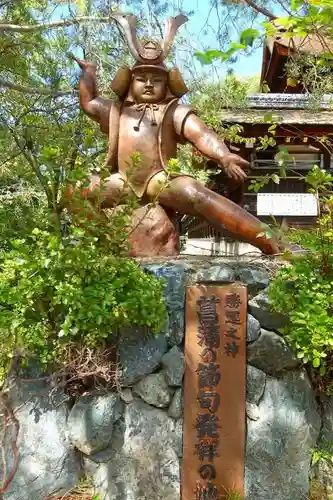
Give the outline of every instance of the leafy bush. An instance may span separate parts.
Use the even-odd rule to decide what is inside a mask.
[[[289,232],[289,238],[301,245],[308,253],[295,258],[288,254],[289,265],[280,270],[270,287],[270,296],[275,310],[288,314],[290,321],[289,326],[283,330],[286,337],[304,363],[311,363],[313,367],[319,368],[322,376],[331,368],[333,349],[333,199],[331,192],[333,177],[328,173],[315,166],[306,177],[307,183],[311,186],[310,190],[321,202],[321,214],[316,228],[310,231],[293,231]]]
[[[60,358],[63,345],[73,341],[86,346],[98,347],[109,341],[117,328],[134,324],[151,326],[156,332],[162,327],[166,311],[163,296],[163,282],[144,272],[135,261],[112,253],[107,253],[96,237],[79,228],[70,228],[66,237],[37,229],[24,239],[12,242],[13,250],[3,253],[0,265],[1,278],[0,285],[0,364],[4,370],[14,348],[21,348],[25,354],[37,356],[43,364],[63,362]]]
[[[199,115],[205,122],[208,126],[213,128],[218,133],[223,136],[229,138],[232,134],[231,129],[234,127],[223,128],[221,117],[225,109],[241,109],[247,107],[247,96],[252,92],[258,89],[259,84],[256,78],[245,80],[239,80],[232,74],[227,76],[224,80],[213,83],[199,81],[194,83],[190,98],[191,105],[197,110]]]
[[[6,249],[10,249],[10,240],[16,238],[20,237],[25,235],[35,227],[45,228],[46,216],[47,209],[46,200],[44,193],[34,187],[23,182],[17,183],[9,183],[5,186],[0,186],[0,248]]]
[[[332,277],[322,274],[321,263],[315,254],[306,258],[293,261],[291,266],[281,269],[270,287],[270,296],[277,311],[287,313],[291,322],[284,332],[286,337],[296,351],[297,355],[305,363],[311,362],[314,367],[321,367],[321,373],[324,374],[326,370],[326,364],[325,360],[329,351],[333,349],[333,318],[332,314],[333,302],[333,284]]]

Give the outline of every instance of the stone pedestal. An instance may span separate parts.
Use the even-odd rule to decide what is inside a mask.
[[[182,259],[145,263],[145,269],[166,280],[166,299],[169,316],[165,331],[156,337],[147,329],[126,329],[122,334],[119,354],[123,372],[123,385],[118,396],[96,395],[92,397],[82,396],[72,409],[60,402],[58,391],[56,399],[53,387],[49,387],[50,397],[47,401],[38,397],[40,385],[29,386],[29,392],[21,393],[22,381],[17,380],[17,390],[20,394],[17,404],[21,428],[19,445],[20,459],[18,472],[3,500],[45,500],[48,496],[64,494],[78,480],[81,464],[94,485],[101,500],[180,500],[180,475],[182,459],[183,391],[184,356],[183,355],[185,286],[199,280],[212,281],[240,280],[249,286],[250,304],[247,325],[247,399],[246,408],[247,436],[245,458],[246,500],[301,500],[308,499],[311,452],[323,440],[333,442],[332,426],[333,408],[330,400],[319,407],[307,374],[277,330],[283,318],[272,316],[264,289],[270,278],[269,273],[259,260],[254,264],[242,260],[202,259]],[[322,467],[321,478],[329,486],[330,478]]]
[[[131,256],[136,257],[163,256],[174,256],[179,254],[180,246],[179,234],[176,225],[176,221],[159,205],[152,207],[148,205],[141,207],[135,211],[132,223],[132,227],[130,233],[129,241],[131,245]]]

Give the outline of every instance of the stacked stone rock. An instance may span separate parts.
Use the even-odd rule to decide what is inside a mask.
[[[45,381],[25,382],[16,379],[11,393],[21,425],[20,444],[21,457],[18,472],[4,500],[45,500],[48,495],[66,492],[76,485],[82,473],[90,476],[102,500],[180,500],[180,477],[182,450],[183,404],[182,391],[184,368],[184,309],[186,285],[200,280],[213,283],[238,280],[248,285],[250,295],[247,328],[247,433],[245,463],[246,500],[303,500],[308,498],[311,451],[319,443],[333,442],[333,398],[329,399],[319,407],[307,373],[277,331],[285,323],[285,318],[270,311],[269,302],[265,289],[269,283],[269,275],[261,263],[251,265],[245,262],[201,261],[185,260],[181,262],[145,265],[147,271],[165,279],[168,321],[164,331],[157,337],[144,328],[130,328],[121,332],[119,355],[122,368],[121,390],[117,393],[85,394],[69,409],[61,389],[51,391]],[[322,465],[317,472],[322,482],[332,487],[332,469]]]

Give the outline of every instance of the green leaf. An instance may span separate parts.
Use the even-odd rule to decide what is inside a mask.
[[[268,128],[268,132],[272,133],[276,131],[277,125],[278,124],[273,124]]]
[[[246,49],[246,45],[241,43],[233,42],[231,42],[230,45],[231,48],[235,50],[241,50]]]
[[[276,184],[280,184],[280,179],[278,175],[276,174],[272,174],[271,179],[272,177],[272,181]]]
[[[285,179],[287,176],[285,168],[281,167],[279,170],[279,175],[280,177]]]
[[[321,363],[321,359],[319,358],[314,358],[312,362],[313,367],[317,368],[319,367]]]
[[[291,87],[295,87],[299,84],[298,83],[297,79],[296,79],[292,77],[288,77],[287,80],[287,86]]]
[[[255,40],[259,37],[260,33],[257,29],[248,28],[241,33],[240,38],[240,44],[245,45],[243,46],[248,46],[252,47],[254,43]]]
[[[288,151],[289,150],[281,150],[276,154],[274,158],[276,162],[277,162],[279,166],[282,166],[286,161],[290,160],[290,155]]]
[[[321,57],[324,61],[325,63],[325,60],[333,60],[333,53],[331,52],[323,52],[322,54],[321,52]]]
[[[296,11],[297,9],[303,5],[303,0],[291,0],[291,7],[292,11]]]
[[[273,113],[271,112],[267,112],[269,113],[265,113],[264,117],[264,121],[265,123],[269,123],[273,121]]]
[[[272,239],[274,237],[274,233],[271,229],[267,229],[265,232],[265,235],[267,239]]]
[[[209,50],[205,51],[207,52],[196,52],[195,55],[200,62],[204,65],[212,64],[214,60],[222,57],[225,56],[225,53],[219,50],[213,49]]]
[[[260,88],[260,92],[263,93],[268,93],[270,92],[270,88],[268,84],[264,81],[261,85]]]
[[[279,17],[274,20],[274,24],[278,26],[287,27],[289,27],[292,23],[292,19],[289,17]]]
[[[322,377],[325,376],[326,372],[327,372],[327,368],[325,364],[321,364],[320,369],[320,374]]]
[[[208,54],[200,52],[197,52],[194,54],[196,58],[200,61],[200,63],[204,65],[211,64],[212,62],[211,58],[206,55]]]

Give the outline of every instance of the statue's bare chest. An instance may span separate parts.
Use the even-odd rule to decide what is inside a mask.
[[[160,171],[163,167],[161,163],[158,144],[158,136],[160,127],[163,119],[166,105],[148,105],[142,104],[129,106],[124,108],[120,117],[118,151],[118,167],[120,172],[131,177],[130,183],[136,191],[141,191],[154,173]],[[135,167],[131,161],[132,155],[139,153],[141,160]]]
[[[139,151],[143,154],[148,153],[150,157],[152,147],[156,146],[157,150],[158,131],[162,121],[165,109],[165,106],[161,105],[135,105],[124,108],[120,116],[119,139],[119,153],[121,156],[131,150],[134,152]]]

